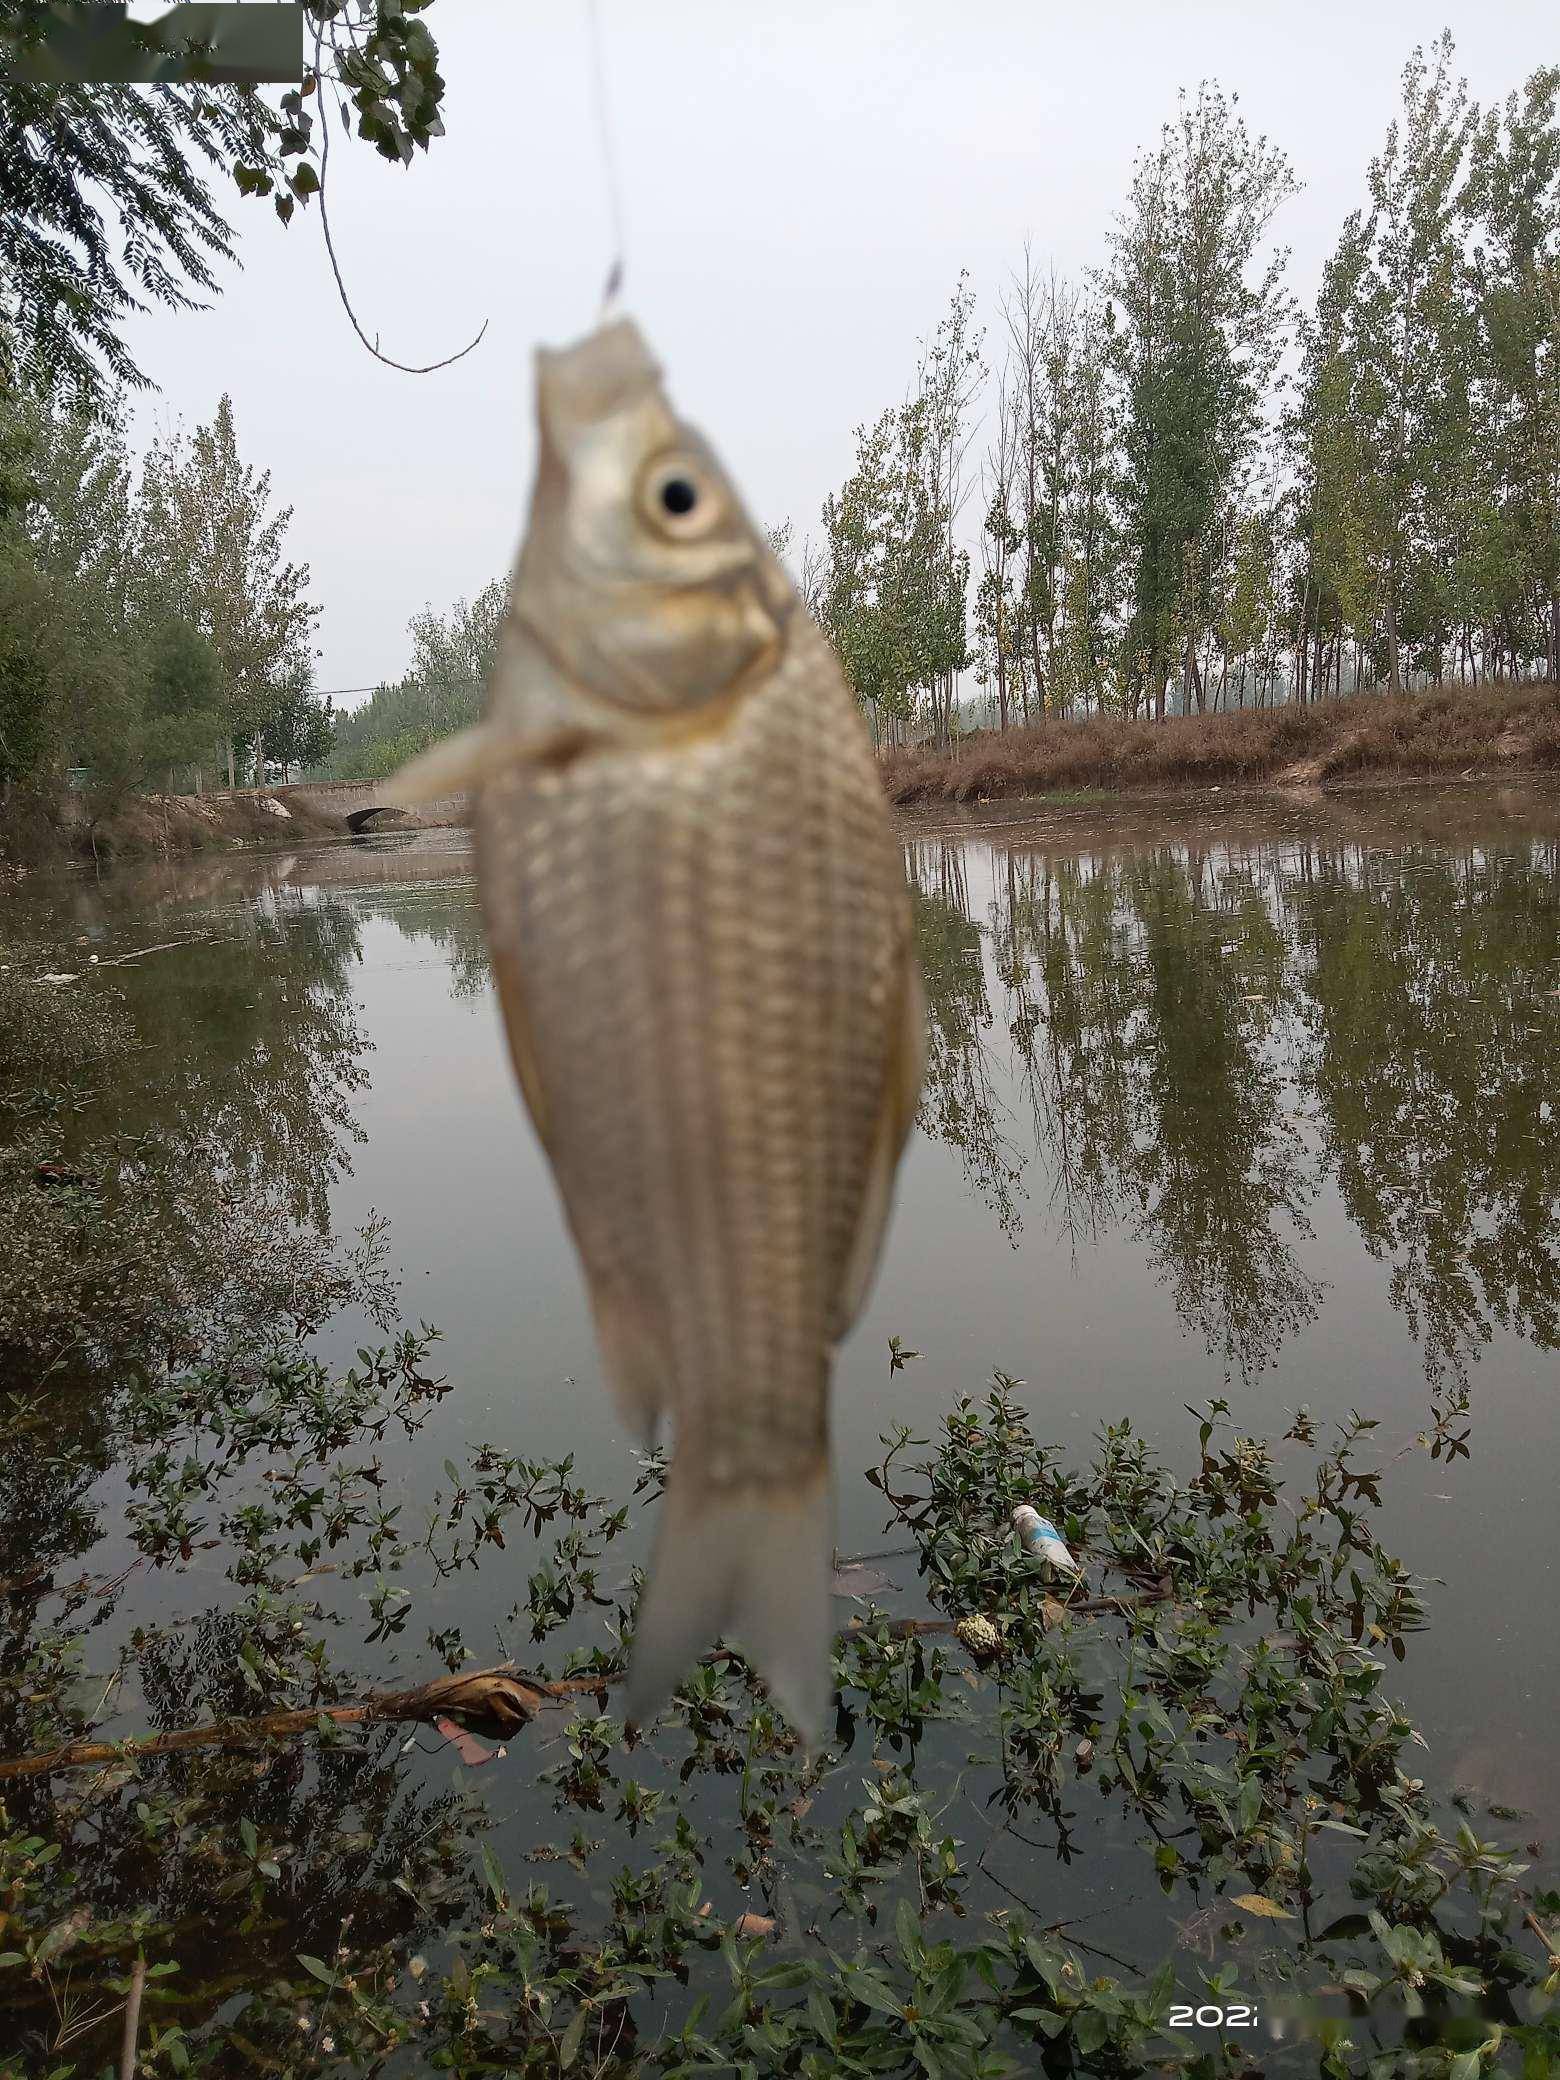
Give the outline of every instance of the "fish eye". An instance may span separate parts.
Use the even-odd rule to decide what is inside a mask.
[[[719,492],[702,465],[686,454],[659,457],[645,472],[640,487],[640,507],[656,530],[675,539],[689,539],[705,534],[718,520],[722,504]]]

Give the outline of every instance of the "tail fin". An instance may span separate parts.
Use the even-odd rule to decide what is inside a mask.
[[[820,1745],[832,1688],[830,1672],[832,1533],[827,1461],[821,1460],[801,1481],[783,1488],[707,1491],[671,1470],[651,1573],[640,1601],[626,1701],[628,1718],[645,1725],[701,1652],[728,1630],[809,1747]]]

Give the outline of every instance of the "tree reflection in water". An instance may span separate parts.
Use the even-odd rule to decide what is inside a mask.
[[[1431,1383],[1461,1379],[1496,1325],[1553,1349],[1560,1331],[1560,1263],[1553,1238],[1560,1187],[1560,1130],[1544,1079],[1559,1042],[1557,844],[1545,836],[1491,851],[1416,845],[1385,855],[1355,841],[1305,834],[1214,845],[1207,840],[1094,849],[979,843],[979,829],[956,842],[919,840],[908,849],[931,1009],[932,1062],[921,1126],[956,1150],[971,1185],[1016,1243],[1025,1195],[1045,1203],[1057,1234],[1074,1252],[1117,1230],[1134,1237],[1186,1325],[1229,1370],[1256,1373],[1319,1311],[1324,1289],[1301,1261],[1318,1192],[1331,1184],[1366,1251],[1390,1265],[1390,1299],[1421,1347]],[[982,917],[968,889],[990,867]],[[1033,1141],[1014,1126],[1017,1107],[1030,1112]]]
[[[1311,1039],[1304,1070],[1324,1136],[1323,1160],[1368,1251],[1391,1265],[1391,1296],[1422,1348],[1431,1378],[1463,1377],[1496,1326],[1513,1330],[1549,1351],[1560,1338],[1560,1265],[1555,1222],[1560,1189],[1560,1123],[1552,1097],[1554,1064],[1560,1057],[1560,903],[1556,903],[1560,845],[1543,839],[1519,850],[1381,856],[1357,847],[1315,848],[1289,886],[1295,962],[1306,997]]]

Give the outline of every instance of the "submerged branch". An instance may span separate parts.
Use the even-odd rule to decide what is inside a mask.
[[[460,1714],[512,1732],[532,1718],[544,1703],[603,1688],[601,1677],[546,1682],[523,1678],[507,1665],[440,1678],[408,1690],[378,1692],[355,1703],[278,1711],[245,1718],[224,1720],[120,1741],[80,1740],[37,1754],[0,1760],[0,1781],[193,1749],[248,1746],[271,1738],[290,1738],[321,1730],[325,1725],[348,1726],[400,1721],[431,1721],[441,1715]]]
[[[267,1740],[293,1738],[332,1727],[398,1722],[432,1723],[442,1716],[456,1716],[507,1737],[526,1725],[546,1705],[582,1695],[600,1695],[624,1677],[621,1671],[553,1680],[524,1676],[509,1664],[445,1676],[409,1689],[375,1693],[354,1703],[285,1710],[213,1722],[119,1741],[80,1740],[25,1756],[0,1759],[0,1782],[196,1749],[248,1747]],[[1062,1605],[1069,1614],[1120,1612],[1166,1600],[1168,1584],[1135,1598],[1097,1597]],[[944,1618],[904,1618],[888,1621],[887,1634],[895,1639],[955,1633],[956,1621]],[[742,1659],[739,1651],[721,1646],[701,1658],[708,1664]],[[836,1635],[842,1645],[865,1628],[859,1618]]]

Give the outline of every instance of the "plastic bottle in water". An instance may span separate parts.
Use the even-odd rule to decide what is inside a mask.
[[[1025,1502],[1012,1511],[1012,1521],[1024,1548],[1035,1557],[1046,1560],[1055,1567],[1073,1573],[1080,1571],[1077,1563],[1054,1525]]]

